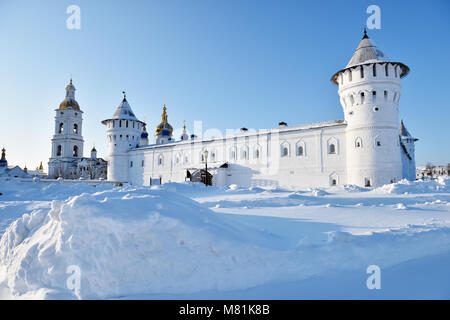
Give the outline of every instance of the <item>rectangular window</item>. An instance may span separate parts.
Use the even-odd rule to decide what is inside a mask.
[[[130,167],[133,167],[133,161],[130,161]]]

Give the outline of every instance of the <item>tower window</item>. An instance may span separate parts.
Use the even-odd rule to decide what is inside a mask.
[[[349,72],[349,76],[348,77],[350,83],[352,80],[352,71],[350,68]]]
[[[379,140],[376,141],[376,146],[379,146],[377,147],[381,146],[381,141]]]
[[[331,185],[334,186],[338,183],[337,182],[336,179],[332,179],[331,181]]]
[[[397,66],[394,67],[395,73],[395,77],[398,77],[397,68],[398,70]]]
[[[56,154],[57,156],[61,156],[62,154],[62,146],[60,145],[57,146],[57,150]]]
[[[363,78],[364,78],[364,68],[365,67],[361,66],[360,71],[360,77]]]
[[[255,152],[255,158],[258,158],[256,159],[260,158],[260,152],[258,148]]]
[[[376,102],[376,91],[372,91],[372,98],[373,102]]]
[[[119,127],[122,127],[122,120],[119,120]]]
[[[354,99],[353,95],[350,95],[350,100],[352,107],[354,104]]]
[[[143,161],[142,159],[141,166],[144,167],[145,161],[144,163],[144,159]]]
[[[74,124],[73,131],[74,134],[78,134],[78,124]]]
[[[365,187],[371,187],[371,179],[369,178],[365,178]]]
[[[373,64],[373,77],[376,77],[376,64]]]
[[[74,146],[73,149],[73,157],[78,157],[78,146]]]
[[[61,134],[63,132],[64,128],[64,123],[61,122],[59,125],[59,128],[58,133]]]
[[[128,120],[126,120],[126,126],[128,129]]]
[[[330,144],[329,147],[329,154],[336,154],[336,148],[334,144]]]
[[[388,93],[385,89],[384,94],[384,100],[387,101]]]
[[[385,69],[385,74],[387,78],[389,75],[389,68],[387,63],[386,62]]]
[[[130,167],[133,167],[133,161],[130,161]]]
[[[283,147],[282,152],[282,157],[287,157],[289,153],[288,150],[288,148],[287,147]]]
[[[304,151],[303,146],[299,146],[297,151],[297,155],[299,156],[303,156],[304,155]]]
[[[365,95],[362,91],[361,96],[361,104],[364,104],[365,100]]]

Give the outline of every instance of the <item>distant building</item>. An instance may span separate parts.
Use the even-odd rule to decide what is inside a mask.
[[[8,166],[8,162],[6,159],[6,152],[5,148],[2,148],[1,152],[0,167],[0,177],[5,177],[22,178],[27,177],[29,176],[27,172],[26,167],[23,169],[16,165],[17,166]]]
[[[416,168],[416,177],[417,179],[430,178],[436,178],[440,176],[449,176],[450,174],[450,167],[449,165],[445,166],[436,166],[430,165],[432,166],[421,166]]]

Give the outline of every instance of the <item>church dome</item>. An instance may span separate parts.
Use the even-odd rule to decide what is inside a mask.
[[[144,130],[141,134],[141,138],[144,139],[148,138],[148,133],[145,131]]]
[[[156,134],[159,135],[168,136],[172,135],[173,129],[173,127],[168,123],[166,109],[165,105],[164,104],[163,110],[161,123],[157,126],[156,130]]]
[[[79,104],[78,103],[75,99],[75,91],[76,89],[73,84],[71,79],[69,84],[65,87],[66,93],[66,98],[60,103],[59,108],[60,110],[69,109],[80,110]]]
[[[60,110],[65,109],[72,108],[70,109],[80,110],[80,108],[76,100],[74,99],[69,98],[65,98],[61,103],[59,107]]]

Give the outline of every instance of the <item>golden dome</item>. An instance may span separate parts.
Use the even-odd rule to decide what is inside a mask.
[[[167,110],[164,104],[163,111],[163,112],[161,116],[162,117],[161,122],[157,127],[156,129],[156,133],[157,135],[161,134],[162,130],[164,129],[168,129],[170,132],[171,135],[173,133],[173,129],[171,125],[169,124],[167,119],[168,117],[166,111]]]
[[[76,110],[80,110],[80,108],[76,100],[75,100],[71,98],[65,98],[61,103],[59,107],[60,110],[65,109],[71,108],[72,109]]]
[[[66,89],[66,97],[61,103],[59,107],[60,110],[67,109],[81,110],[76,100],[75,99],[75,92],[76,88],[74,86],[72,82],[72,79],[70,79],[70,83],[66,86],[65,91]]]

